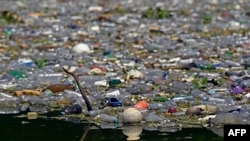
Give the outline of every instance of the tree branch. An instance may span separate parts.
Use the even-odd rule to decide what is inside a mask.
[[[74,73],[70,72],[66,69],[63,67],[63,69],[66,73],[71,75],[71,77],[72,75],[75,80],[79,89],[82,96],[85,101],[85,102],[87,106],[88,111],[91,111],[92,109],[92,107],[85,93],[84,92],[84,91],[81,86],[78,78]]]

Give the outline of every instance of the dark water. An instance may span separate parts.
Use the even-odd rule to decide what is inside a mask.
[[[28,120],[25,118],[13,118],[13,116],[7,115],[0,115],[0,141],[127,141],[127,136],[123,133],[121,129],[107,129],[91,128],[95,125],[89,124],[79,124],[65,121],[57,120],[40,119],[32,120]],[[139,141],[172,141],[176,140],[181,141],[223,141],[223,137],[221,137],[209,130],[205,128],[188,128],[175,132],[171,133],[154,131],[150,131],[142,130],[142,134],[141,132]]]

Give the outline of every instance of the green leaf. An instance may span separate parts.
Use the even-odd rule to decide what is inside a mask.
[[[35,64],[36,64],[38,68],[43,68],[46,64],[47,60],[45,59],[37,59],[35,60]]]

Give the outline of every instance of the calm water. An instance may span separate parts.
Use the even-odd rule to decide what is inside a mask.
[[[11,115],[0,115],[0,140],[3,141],[126,141],[127,137],[121,129],[95,129],[91,128],[95,125],[87,124],[79,124],[65,121],[44,119],[28,120],[25,118],[15,118]],[[210,130],[208,130],[205,128],[190,128],[186,129],[183,129],[179,131],[172,133],[161,132],[155,131],[150,131],[142,130],[139,141],[172,141],[176,140],[180,141],[184,140],[185,141],[223,141],[223,138],[219,136]]]

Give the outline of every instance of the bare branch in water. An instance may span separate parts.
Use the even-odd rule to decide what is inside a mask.
[[[81,86],[79,80],[80,79],[76,76],[77,75],[73,73],[68,71],[67,69],[63,68],[63,69],[66,73],[71,75],[71,77],[72,75],[75,80],[79,89],[82,96],[85,101],[85,102],[87,106],[88,111],[91,111],[92,109],[92,107],[85,93],[84,92],[84,91]]]

